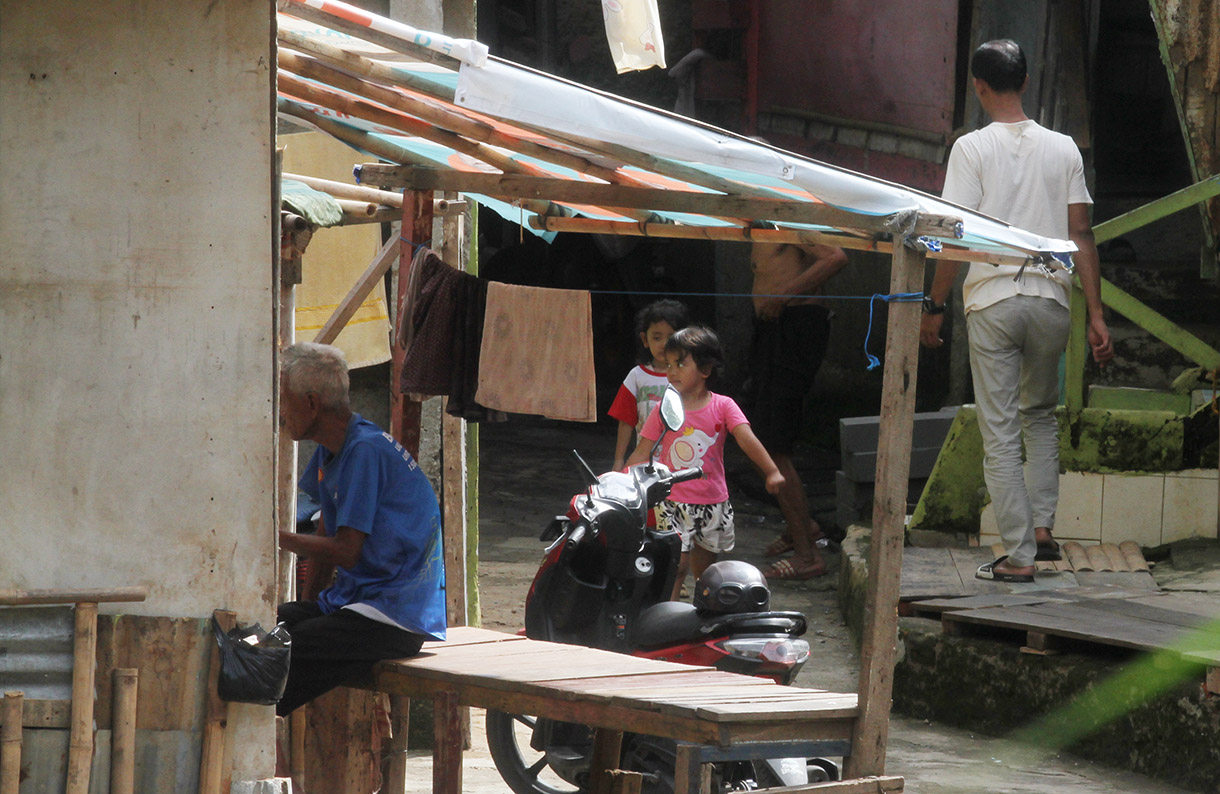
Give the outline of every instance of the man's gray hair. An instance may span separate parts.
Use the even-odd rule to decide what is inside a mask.
[[[341,410],[350,408],[348,366],[343,352],[336,347],[312,342],[298,342],[281,350],[281,370],[285,378],[285,387],[296,395],[315,394],[320,398],[322,408],[328,410]]]

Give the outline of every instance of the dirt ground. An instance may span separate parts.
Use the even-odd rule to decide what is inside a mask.
[[[583,487],[570,450],[577,449],[597,472],[609,468],[613,454],[614,430],[608,426],[520,420],[480,427],[480,482],[479,603],[483,627],[513,632],[521,628],[524,599],[542,553],[538,534],[551,517],[564,511],[571,495]],[[1077,794],[1174,794],[1183,790],[1063,755],[1036,757],[1004,740],[979,736],[895,715],[891,722],[886,773],[906,776],[906,791],[920,794],[1070,792]],[[841,618],[836,603],[839,554],[827,554],[831,574],[808,582],[772,582],[772,608],[801,610],[809,620],[810,659],[798,677],[796,685],[848,692],[857,691],[859,654]],[[783,523],[776,505],[749,496],[757,493],[757,477],[743,456],[732,454],[727,459],[732,498],[737,518],[737,548],[730,555],[763,566],[762,549],[781,531]],[[838,455],[832,450],[799,449],[796,461],[805,478],[814,516],[829,522],[834,510],[833,477]],[[481,711],[472,715],[473,747],[466,757],[465,790],[477,794],[508,791],[487,754]],[[409,792],[430,792],[430,757],[412,752]]]

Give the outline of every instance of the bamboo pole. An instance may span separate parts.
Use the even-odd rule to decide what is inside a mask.
[[[350,213],[345,209],[343,213],[343,219],[339,225],[344,226],[379,223],[392,223],[400,219],[401,209],[390,206],[377,206],[371,215]]]
[[[336,201],[346,216],[349,214],[355,217],[372,217],[376,212],[378,208],[378,204],[370,202],[339,198]]]
[[[359,201],[365,201],[401,209],[403,198],[401,193],[359,185],[348,184],[332,180],[292,173],[283,173],[283,179],[298,181],[312,188],[326,193],[338,199],[347,199]]]
[[[137,708],[138,668],[118,668],[113,671],[113,689],[110,794],[132,794],[134,790],[135,742]]]
[[[70,730],[66,794],[88,794],[93,752],[94,682],[97,640],[97,603],[82,602],[75,605],[75,627],[73,661],[71,724]]]
[[[227,729],[228,704],[220,699],[217,692],[217,684],[220,665],[219,647],[213,642],[210,655],[206,711],[201,741],[202,745],[201,753],[199,794],[228,794],[231,770],[227,768],[231,754],[231,737]],[[213,615],[223,631],[230,631],[236,623],[236,613],[228,610],[215,610]]]
[[[397,163],[413,163],[421,165],[434,165],[406,149],[374,137],[359,129],[339,123],[313,112],[296,102],[280,97],[276,103],[279,111],[302,119],[329,134],[357,148],[384,159]],[[549,201],[521,200],[521,205],[529,211],[544,215],[553,210]]]
[[[559,165],[616,184],[650,186],[646,182],[628,173],[624,173],[575,154],[528,140],[504,131],[505,124],[498,127],[438,104],[440,100],[405,87],[391,88],[354,75],[329,65],[330,58],[315,60],[280,50],[278,57],[281,68],[311,79],[319,80],[348,92],[391,107],[401,107],[414,116],[475,141],[495,146]],[[383,74],[381,82],[388,82]],[[351,56],[363,61],[361,56]]]
[[[23,733],[23,693],[19,691],[5,691],[3,703],[3,724],[0,730],[0,794],[18,794],[20,779]]]
[[[134,602],[144,601],[147,596],[147,588],[143,586],[96,589],[54,589],[34,590],[12,589],[0,590],[0,605],[7,606],[79,603]]]
[[[779,197],[783,195],[780,191],[724,178],[669,160],[663,160],[622,146],[572,136],[560,135],[551,130],[520,122],[512,122],[511,126],[526,133],[540,135],[550,140],[617,161],[613,166],[615,170],[628,165],[726,193],[737,195]],[[358,75],[383,83],[410,89],[448,104],[454,104],[454,93],[450,89],[439,89],[433,83],[417,78],[409,72],[397,70],[348,51],[281,29],[277,35],[280,42]]]

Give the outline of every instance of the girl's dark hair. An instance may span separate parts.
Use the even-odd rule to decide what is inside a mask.
[[[994,91],[1004,93],[1021,91],[1027,75],[1026,57],[1021,48],[1015,41],[1008,39],[987,41],[977,48],[971,59],[971,72],[973,76],[986,82]]]
[[[701,370],[710,370],[710,377],[718,376],[723,369],[724,357],[720,340],[713,330],[704,325],[692,325],[679,330],[671,336],[666,345],[666,352],[683,353],[690,356]]]
[[[676,331],[689,325],[689,317],[687,307],[681,302],[670,299],[663,299],[651,303],[639,310],[635,317],[636,338],[647,332],[652,325],[658,322],[666,322]],[[651,354],[646,345],[641,345],[638,358],[641,363],[647,363],[651,361]]]

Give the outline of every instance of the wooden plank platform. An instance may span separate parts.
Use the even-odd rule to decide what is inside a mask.
[[[1039,653],[1052,652],[1068,641],[1147,652],[1167,652],[1204,667],[1209,692],[1220,686],[1220,605],[1215,599],[1187,593],[1152,592],[1113,586],[1080,587],[1076,588],[934,599],[910,603],[912,613],[927,617],[939,616],[946,633],[958,635],[977,633],[985,629],[1004,629],[1025,634],[1026,648]]]
[[[538,641],[478,628],[461,627],[450,629],[447,643],[426,643],[418,656],[376,665],[372,689],[412,697],[428,697],[445,706],[434,709],[438,732],[449,728],[457,706],[473,706],[585,724],[608,736],[645,729],[649,734],[674,739],[695,759],[712,757],[708,753],[738,752],[749,758],[752,746],[771,754],[786,744],[796,747],[824,742],[849,754],[851,736],[858,711],[856,694],[780,686],[764,679],[699,667],[639,658],[589,648]],[[457,794],[460,790],[460,754],[438,752],[434,768],[436,794]],[[694,774],[677,774],[675,794],[696,794],[699,790],[698,762]],[[863,782],[851,791],[876,791]]]
[[[1039,562],[1034,583],[1007,583],[976,579],[975,572],[979,566],[993,560],[1004,553],[1002,548],[934,548],[906,547],[904,552],[900,588],[900,602],[908,602],[942,598],[957,598],[994,594],[1024,593],[1031,591],[1112,585],[1134,590],[1155,591],[1157,587],[1142,557],[1130,562],[1115,544],[1102,544],[1093,548],[1093,562],[1096,568],[1088,562],[1087,552],[1082,552],[1082,568],[1075,567],[1066,554],[1061,562]],[[1126,570],[1115,570],[1116,565],[1129,564]]]

